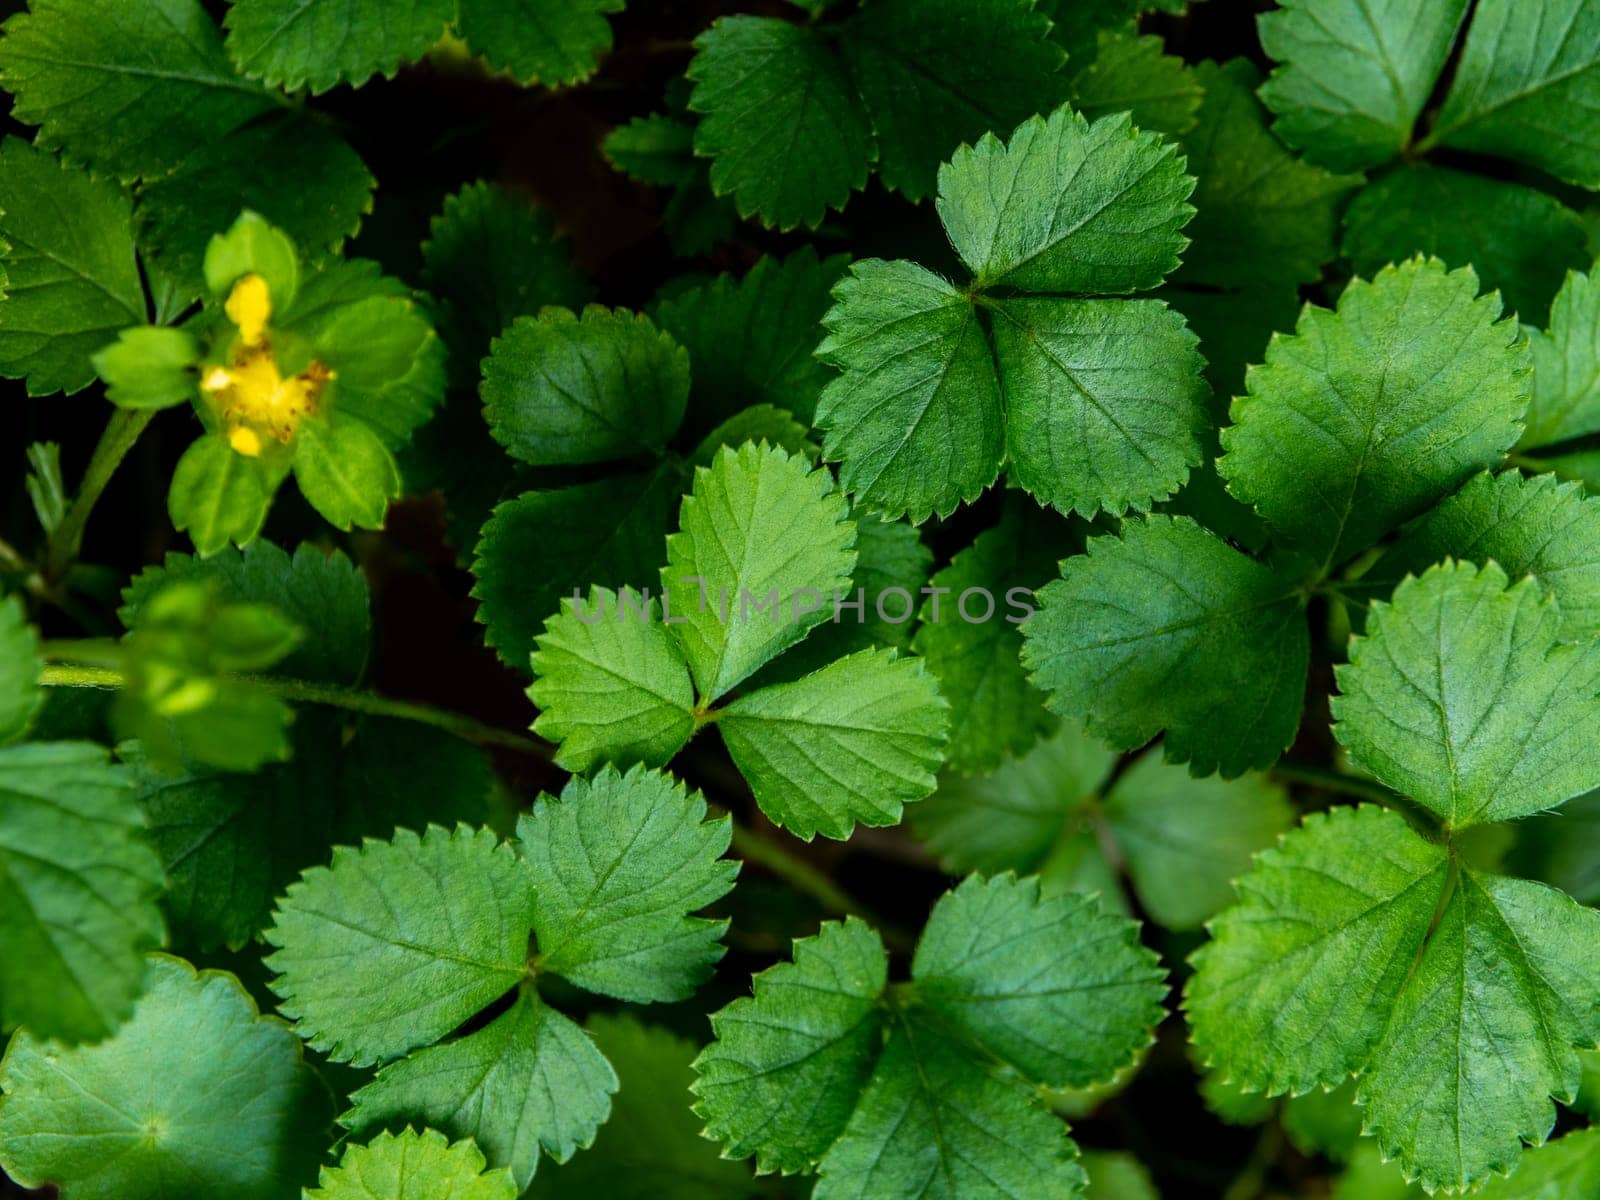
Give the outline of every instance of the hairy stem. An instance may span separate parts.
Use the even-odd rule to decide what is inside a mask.
[[[92,455],[76,494],[62,521],[50,535],[45,564],[45,575],[48,580],[58,579],[78,556],[90,514],[121,463],[155,415],[154,409],[115,409]]]

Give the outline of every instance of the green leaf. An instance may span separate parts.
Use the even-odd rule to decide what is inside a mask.
[[[239,78],[224,53],[218,31],[199,0],[153,0],[131,5],[119,0],[38,0],[6,22],[0,46],[0,84],[16,98],[12,114],[18,121],[40,125],[39,144],[48,149],[65,148],[71,159],[88,162],[121,178],[158,177],[190,155],[276,104],[268,90]]]
[[[38,632],[28,623],[26,610],[20,595],[0,597],[0,744],[21,738],[28,730],[43,704],[44,694],[37,684],[43,665]]]
[[[1187,231],[1190,238],[1177,279],[1212,286],[1253,288],[1313,282],[1320,277],[1323,265],[1337,256],[1338,211],[1346,195],[1361,182],[1359,176],[1331,174],[1289,153],[1267,127],[1265,112],[1254,93],[1261,76],[1253,64],[1238,58],[1220,66],[1204,61],[1194,71],[1205,92],[1196,128],[1182,139],[1190,170],[1198,179],[1192,199],[1197,212]]]
[[[736,284],[728,274],[680,293],[660,305],[656,315],[661,327],[687,349],[692,369],[691,405],[686,424],[691,431],[709,430],[750,406],[768,404],[793,412],[802,422],[810,422],[830,372],[812,357],[818,323],[830,305],[830,291],[845,269],[844,256],[820,257],[807,246],[781,260],[764,257]]]
[[[1397,158],[1410,144],[1413,128],[1443,69],[1468,8],[1467,0],[1415,4],[1402,0],[1293,0],[1257,18],[1263,51],[1279,63],[1259,95],[1277,117],[1272,131],[1290,146],[1303,150],[1310,161],[1337,171],[1362,171]]]
[[[1569,271],[1551,307],[1547,332],[1529,332],[1534,366],[1533,394],[1522,444],[1531,447],[1546,446],[1600,430],[1600,350],[1596,349],[1595,331],[1600,328],[1600,277]]]
[[[295,480],[308,503],[337,529],[348,530],[354,526],[381,530],[390,501],[402,494],[403,486],[395,460],[379,435],[361,419],[349,417],[333,421],[306,421],[296,433],[294,468]]]
[[[1169,761],[1188,763],[1198,776],[1220,770],[1226,778],[1270,765],[1291,742],[1298,726],[1309,655],[1303,596],[1293,582],[1239,552],[1186,518],[1154,517],[1124,522],[1121,536],[1090,539],[1086,554],[1065,561],[1061,578],[1039,592],[1040,611],[1024,625],[1023,663],[1053,709],[1119,749],[1136,748],[1167,729],[1164,750]]]
[[[236,978],[218,971],[197,972],[183,960],[155,954],[146,959],[146,987],[130,1018],[109,1040],[69,1050],[24,1031],[14,1039],[0,1067],[0,1167],[24,1188],[56,1183],[73,1200],[159,1200],[179,1194],[192,1200],[278,1200],[311,1182],[323,1153],[329,1116],[326,1088],[302,1060],[299,1042],[279,1020],[261,1015]],[[179,1047],[204,1048],[202,1053],[173,1053]]]
[[[1600,777],[1600,649],[1592,640],[1560,643],[1562,614],[1531,577],[1511,586],[1499,564],[1446,563],[1400,584],[1391,603],[1373,603],[1365,637],[1352,639],[1349,663],[1336,669],[1340,695],[1332,701],[1336,733],[1355,763],[1440,817],[1448,830],[1530,815],[1592,789]]]
[[[544,1003],[531,988],[521,988],[513,1005],[481,1030],[420,1051],[380,1070],[375,1080],[351,1095],[352,1108],[339,1121],[356,1132],[417,1118],[455,1138],[473,1138],[492,1163],[509,1168],[519,1189],[525,1189],[534,1175],[541,1148],[557,1161],[565,1161],[578,1147],[589,1145],[610,1111],[610,1095],[619,1085],[610,1065],[579,1026]]]
[[[737,16],[720,18],[695,41],[696,54],[687,71],[695,86],[689,107],[703,115],[694,137],[697,154],[711,159],[711,185],[717,195],[731,195],[741,217],[759,216],[764,223],[782,230],[818,226],[828,208],[842,208],[851,192],[863,188],[877,152],[868,118],[857,95],[844,57],[817,30],[770,18]]]
[[[1355,1102],[1355,1084],[1350,1081],[1333,1090],[1314,1089],[1304,1094],[1290,1097],[1282,1104],[1281,1121],[1286,1135],[1295,1148],[1306,1154],[1322,1154],[1333,1161],[1342,1163],[1349,1160],[1361,1143],[1363,1112]]]
[[[602,151],[613,167],[640,182],[667,187],[684,187],[696,182],[699,172],[693,153],[694,125],[662,112],[634,118],[629,122],[612,130],[602,143]]]
[[[293,307],[301,281],[301,266],[295,245],[288,235],[254,211],[243,211],[225,228],[212,232],[206,244],[202,264],[206,286],[214,299],[226,299],[235,283],[246,274],[259,274],[267,283],[277,317],[281,320]]]
[[[580,82],[594,73],[602,56],[612,48],[612,32],[604,14],[623,12],[625,0],[514,0],[459,0],[458,28],[471,47],[493,67],[510,72],[519,82],[558,87]]]
[[[720,1157],[712,1144],[701,1136],[701,1122],[690,1109],[695,1045],[664,1030],[645,1025],[630,1016],[597,1014],[586,1023],[589,1035],[615,1069],[620,1086],[613,1100],[611,1115],[592,1146],[562,1165],[545,1167],[535,1179],[530,1200],[577,1200],[584,1197],[605,1197],[609,1200],[743,1200],[757,1190],[756,1182],[744,1167]]]
[[[357,154],[336,132],[300,113],[261,121],[199,146],[170,173],[147,183],[140,192],[138,211],[142,245],[186,297],[199,297],[204,285],[203,260],[210,236],[227,228],[243,208],[256,212],[292,238],[313,260],[336,250],[360,228],[363,216],[371,211],[376,180]]]
[[[994,770],[1006,757],[1025,753],[1052,724],[1041,693],[1028,681],[1019,659],[1022,644],[1021,623],[1033,610],[1032,590],[1055,576],[1058,560],[1075,548],[1075,540],[1065,522],[1020,498],[1006,506],[999,524],[981,534],[929,582],[934,591],[923,606],[913,646],[951,705],[951,738],[945,756],[949,768],[963,772]]]
[[[669,538],[662,580],[668,623],[688,663],[702,701],[714,701],[825,618],[827,600],[847,586],[855,563],[855,529],[843,498],[833,492],[830,474],[773,447],[749,444],[723,450],[709,468],[697,468],[692,492],[682,500],[678,532]]]
[[[918,943],[912,969],[919,997],[942,1026],[1019,1070],[1027,1079],[1052,1087],[1080,1087],[1110,1079],[1152,1041],[1151,1031],[1164,1015],[1165,975],[1154,952],[1139,945],[1137,923],[1105,913],[1092,896],[1068,895],[1042,899],[1037,878],[1007,875],[986,880],[973,875],[937,902]]]
[[[1147,1169],[1133,1154],[1123,1151],[1085,1151],[1081,1157],[1081,1164],[1089,1179],[1084,1200],[1159,1200],[1159,1195]]]
[[[142,325],[123,329],[117,340],[95,354],[91,361],[100,378],[107,383],[107,398],[122,409],[158,409],[180,404],[194,397],[199,384],[198,365],[201,352],[196,340],[184,330]]]
[[[680,499],[681,474],[665,462],[646,472],[616,475],[564,488],[528,492],[496,507],[478,539],[472,569],[476,582],[471,594],[480,602],[477,617],[486,627],[485,640],[511,666],[524,673],[544,622],[568,600],[597,580],[616,588],[643,588],[658,580],[664,542]]]
[[[1015,0],[874,0],[838,28],[837,39],[875,137],[882,184],[916,202],[933,193],[938,167],[956,146],[975,141],[991,129],[1009,129],[1035,113],[1057,107],[1068,93],[1060,70],[1065,56],[1048,37],[1049,22],[1028,3]]]
[[[242,74],[291,91],[307,88],[319,94],[342,82],[358,86],[377,74],[392,78],[402,64],[416,60],[441,39],[456,16],[456,0],[416,0],[399,11],[365,0],[355,10],[342,0],[235,0],[226,17],[228,53]]]
[[[114,340],[119,330],[145,323],[145,298],[134,253],[130,198],[116,183],[64,165],[45,152],[11,136],[0,143],[0,377],[26,380],[28,395],[79,391],[95,379],[92,356]],[[0,61],[11,39],[0,40]]]
[[[816,351],[819,360],[844,372],[827,385],[817,405],[816,422],[825,432],[824,456],[840,463],[840,485],[861,503],[892,517],[908,514],[915,524],[934,514],[946,517],[962,503],[972,501],[997,478],[1005,450],[1002,394],[990,348],[976,308],[950,283],[913,263],[870,260],[855,263],[834,290],[835,303],[822,320],[828,334]]]
[[[1351,591],[1386,600],[1406,575],[1421,575],[1432,565],[1451,558],[1482,564],[1493,560],[1511,577],[1533,576],[1560,609],[1562,639],[1581,640],[1600,632],[1600,501],[1585,499],[1581,484],[1559,483],[1553,475],[1526,478],[1514,470],[1495,476],[1480,474],[1414,524],[1356,581]]]
[[[1360,191],[1345,211],[1342,251],[1359,273],[1369,275],[1388,263],[1402,261],[1416,253],[1436,256],[1452,267],[1472,266],[1485,287],[1502,290],[1509,308],[1519,313],[1524,321],[1543,324],[1567,269],[1589,266],[1585,230],[1577,214],[1552,197],[1534,188],[1417,162],[1398,169]]]
[[[558,799],[544,795],[518,824],[518,847],[544,885],[535,893],[533,924],[537,942],[535,969],[552,972],[586,990],[638,1003],[687,999],[725,952],[719,941],[729,922],[691,915],[724,896],[732,888],[739,864],[721,857],[730,843],[731,817],[707,821],[705,800],[667,775],[636,768],[623,775],[608,766],[590,780],[572,778]]]
[[[689,389],[688,355],[645,316],[591,306],[579,317],[566,309],[547,308],[536,318],[520,318],[497,339],[484,365],[482,394],[491,431],[514,457],[535,465],[564,465],[603,462],[644,453],[660,454],[681,423]]]
[[[1600,187],[1600,143],[1582,122],[1574,125],[1573,113],[1592,111],[1600,102],[1600,13],[1583,0],[1482,0],[1476,6],[1454,79],[1427,143],[1512,159],[1585,187]]]
[[[878,1005],[887,983],[888,958],[878,934],[855,917],[843,923],[825,923],[817,935],[793,942],[793,963],[781,963],[755,974],[752,983],[753,996],[738,999],[710,1017],[716,1039],[694,1062],[697,1111],[706,1121],[706,1136],[723,1143],[726,1156],[740,1158],[755,1155],[758,1171],[810,1172],[844,1130],[881,1045],[884,1018]]]
[[[981,287],[1009,287],[1031,292],[1123,294],[1152,289],[1175,267],[1187,240],[1179,232],[1195,212],[1187,202],[1195,184],[1175,146],[1158,135],[1136,131],[1125,113],[1090,122],[1064,107],[1021,123],[1004,144],[991,132],[972,146],[959,147],[939,173],[938,211],[955,248]]]
[[[1385,1158],[1375,1142],[1369,1139],[1359,1144],[1348,1166],[1335,1182],[1331,1194],[1332,1200],[1421,1200],[1427,1194],[1415,1183],[1409,1182],[1398,1164]],[[1555,1200],[1548,1196],[1541,1200]]]
[[[1112,113],[1127,111],[1138,128],[1172,136],[1182,135],[1193,128],[1204,91],[1195,73],[1179,58],[1165,54],[1162,39],[1154,36],[1139,36],[1127,31],[1100,31],[1094,60],[1072,76],[1072,105],[1091,121]]]
[[[278,976],[271,986],[282,999],[280,1010],[295,1020],[301,1037],[336,1060],[366,1065],[440,1039],[518,983],[525,970],[536,878],[523,861],[489,831],[459,827],[453,834],[435,825],[421,835],[398,829],[391,841],[336,848],[330,866],[310,869],[284,894],[265,940],[279,949],[265,960]]]
[[[76,742],[38,743],[0,748],[0,937],[8,951],[0,960],[0,1022],[9,1027],[23,1023],[39,1036],[81,1041],[106,1037],[126,1017],[142,985],[143,952],[162,943],[165,929],[155,903],[163,882],[160,862],[149,847],[127,774],[98,746]],[[7,1123],[0,1105],[0,1127]]]
[[[765,442],[812,463],[817,461],[820,451],[809,439],[809,429],[787,410],[763,404],[741,410],[712,430],[695,449],[689,461],[692,468],[710,467],[723,447],[737,447],[747,442]]]
[[[1336,312],[1307,305],[1292,337],[1272,339],[1264,365],[1249,370],[1246,395],[1233,402],[1233,425],[1221,434],[1226,453],[1217,466],[1234,495],[1250,504],[1282,534],[1329,564],[1343,560],[1371,546],[1384,533],[1458,487],[1470,474],[1498,463],[1519,435],[1528,392],[1528,353],[1512,320],[1501,321],[1498,295],[1478,296],[1477,278],[1469,268],[1449,273],[1440,261],[1419,259],[1381,270],[1371,283],[1357,279],[1341,295]]]
[[[260,462],[235,453],[225,437],[206,433],[193,442],[174,468],[168,499],[168,513],[176,529],[189,533],[199,555],[215,554],[232,543],[243,547],[255,539],[264,524],[277,480],[269,480]]]
[[[474,1143],[465,1140],[452,1145],[444,1135],[430,1128],[420,1133],[408,1128],[398,1136],[384,1132],[365,1145],[352,1145],[344,1151],[337,1167],[322,1167],[318,1187],[305,1191],[306,1200],[439,1200],[516,1200],[517,1186],[508,1170],[487,1170],[484,1156]]]
[[[604,762],[663,767],[682,749],[697,728],[694,693],[689,671],[668,628],[660,623],[660,602],[625,587],[620,594],[598,586],[590,589],[587,599],[566,597],[537,640],[531,663],[535,681],[528,694],[540,712],[533,731],[557,745],[556,762],[568,770],[587,771]]]
[[[1479,1194],[1485,1200],[1557,1200],[1566,1195],[1579,1195],[1600,1189],[1600,1127],[1592,1127],[1566,1134],[1526,1153],[1514,1176],[1509,1179],[1492,1179]]]
[[[920,662],[882,649],[861,651],[794,682],[762,688],[728,705],[716,720],[726,746],[765,815],[794,835],[808,841],[818,833],[837,839],[848,837],[858,822],[872,827],[898,823],[904,806],[933,792],[949,725],[949,708]]]
[[[269,604],[298,626],[305,636],[280,664],[280,671],[296,678],[353,685],[362,674],[372,637],[367,583],[362,573],[341,550],[327,553],[312,545],[300,545],[292,556],[269,541],[258,540],[242,551],[227,550],[205,559],[170,552],[160,565],[147,566],[122,591],[119,617],[127,628],[137,625],[147,601],[172,580],[202,579],[215,581],[218,598],[224,602]]]

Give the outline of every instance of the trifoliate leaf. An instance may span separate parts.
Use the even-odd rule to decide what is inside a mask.
[[[1048,21],[1023,0],[874,0],[838,29],[838,42],[875,135],[882,184],[916,202],[934,191],[936,172],[955,146],[975,141],[989,130],[1010,128],[1037,112],[1051,110],[1067,97],[1067,83],[1060,73],[1064,55],[1048,37]]]
[[[1492,1179],[1478,1195],[1485,1200],[1559,1200],[1568,1195],[1580,1195],[1600,1189],[1600,1128],[1591,1127],[1564,1135],[1527,1152],[1513,1176],[1508,1179]]]
[[[177,530],[188,532],[200,556],[214,554],[232,544],[245,547],[256,538],[265,522],[276,481],[269,481],[258,461],[236,453],[224,438],[202,436],[194,441],[175,466],[168,496],[168,514]]]
[[[310,869],[283,896],[266,940],[278,948],[265,962],[279,975],[272,985],[303,1038],[335,1059],[361,1065],[392,1057],[443,1037],[518,983],[524,977],[537,879],[522,860],[488,830],[449,832],[435,825],[421,836],[401,828],[391,840],[335,849],[331,866]]]
[[[1339,562],[1372,545],[1385,532],[1447,494],[1473,473],[1497,463],[1519,436],[1528,393],[1528,352],[1511,320],[1501,321],[1498,295],[1478,296],[1477,278],[1469,268],[1449,273],[1440,261],[1419,259],[1381,270],[1371,283],[1357,279],[1341,295],[1336,312],[1307,305],[1291,338],[1273,338],[1264,365],[1249,370],[1246,395],[1233,402],[1233,425],[1221,434],[1226,453],[1217,466],[1234,495],[1254,506],[1278,531],[1327,563]]]
[[[465,1140],[453,1144],[442,1134],[429,1128],[419,1133],[409,1127],[398,1136],[384,1131],[366,1145],[353,1144],[344,1151],[337,1167],[322,1167],[318,1187],[305,1191],[306,1200],[464,1200],[516,1200],[517,1186],[508,1170],[487,1170],[483,1154],[473,1142]]]
[[[162,887],[161,864],[147,842],[128,774],[110,763],[104,749],[87,743],[61,742],[0,747],[0,936],[8,950],[0,959],[0,1023],[9,1028],[22,1023],[39,1036],[80,1042],[105,1037],[122,1021],[139,992],[144,972],[143,952],[162,943],[165,929],[155,903]]]
[[[1600,430],[1600,352],[1595,331],[1600,328],[1600,277],[1569,271],[1551,307],[1547,332],[1530,332],[1534,369],[1533,394],[1522,444],[1531,447],[1546,446]]]
[[[39,674],[43,666],[38,634],[27,621],[26,611],[20,596],[0,597],[0,744],[17,739],[26,733],[43,702],[43,694],[38,685]]]
[[[106,397],[119,407],[130,409],[161,409],[184,403],[193,397],[199,382],[197,366],[201,355],[199,344],[185,330],[156,326],[135,326],[123,330],[116,340],[95,354],[91,360],[96,372],[107,385]]]
[[[1179,58],[1164,54],[1160,37],[1140,36],[1124,31],[1100,31],[1094,61],[1075,73],[1071,85],[1073,106],[1090,120],[1126,110],[1136,127],[1177,137],[1193,128],[1204,90],[1194,72]]]
[[[1494,560],[1513,579],[1531,574],[1561,610],[1561,637],[1579,641],[1600,632],[1600,502],[1585,498],[1581,484],[1561,484],[1551,475],[1527,478],[1515,470],[1496,475],[1480,474],[1409,528],[1355,583],[1353,591],[1386,600],[1406,575],[1421,575],[1432,565],[1452,557],[1481,565]]]
[[[292,91],[307,88],[319,94],[342,82],[359,85],[378,73],[391,78],[402,64],[415,60],[442,38],[456,14],[456,0],[416,0],[397,10],[363,6],[354,12],[346,3],[323,0],[236,0],[227,13],[227,51],[242,74]]]
[[[815,29],[772,18],[735,16],[721,18],[695,40],[696,53],[687,73],[695,85],[690,107],[703,115],[695,137],[696,153],[712,159],[711,184],[717,195],[731,195],[742,218],[758,215],[765,223],[786,231],[801,225],[815,228],[829,208],[842,208],[850,193],[863,187],[878,150],[843,56]]]
[[[820,393],[832,374],[812,357],[817,325],[828,308],[830,291],[845,269],[842,255],[820,259],[809,246],[780,261],[764,257],[737,283],[724,274],[707,284],[685,290],[661,304],[657,312],[658,323],[689,352],[693,381],[690,412],[685,424],[690,431],[708,430],[752,405],[769,404],[793,413],[803,422],[811,421]]]
[[[614,588],[644,588],[658,581],[664,542],[680,498],[682,474],[665,461],[647,472],[625,474],[564,488],[529,492],[499,505],[482,529],[471,568],[476,581],[472,594],[479,601],[478,618],[486,627],[485,640],[507,664],[525,673],[537,636],[559,607],[597,581]]]
[[[267,89],[240,78],[224,53],[219,33],[199,0],[153,0],[131,5],[119,0],[40,0],[6,22],[0,46],[0,84],[16,97],[13,117],[40,126],[39,143],[126,179],[162,175],[193,153],[275,105]]]
[[[648,1026],[628,1016],[597,1014],[586,1023],[589,1035],[615,1069],[621,1087],[613,1098],[611,1115],[592,1145],[562,1165],[545,1165],[536,1177],[530,1195],[533,1200],[573,1200],[602,1196],[610,1200],[746,1200],[759,1186],[746,1168],[720,1157],[712,1143],[701,1137],[701,1122],[690,1109],[695,1045],[664,1030]]]
[[[1313,162],[1337,171],[1362,171],[1395,158],[1409,146],[1414,126],[1445,64],[1468,7],[1467,0],[1451,0],[1415,6],[1402,0],[1366,4],[1335,0],[1291,0],[1282,7],[1257,18],[1262,47],[1279,64],[1260,90],[1261,99],[1277,116],[1272,132]]]
[[[308,421],[298,430],[294,469],[295,479],[306,501],[334,527],[345,531],[353,527],[381,529],[389,503],[404,491],[396,461],[380,437],[363,420],[347,419],[330,422]]]
[[[835,304],[823,319],[828,335],[817,348],[818,359],[844,372],[825,387],[817,406],[816,421],[826,432],[825,457],[841,462],[840,484],[861,502],[892,517],[907,513],[915,524],[935,513],[942,517],[975,498],[997,478],[1004,452],[1003,403],[996,367],[977,310],[956,287],[913,263],[869,260],[856,263],[835,288]]]
[[[731,817],[707,822],[705,800],[668,776],[636,768],[625,775],[608,766],[590,780],[572,778],[558,799],[545,795],[518,825],[518,847],[544,884],[534,896],[535,970],[548,970],[589,991],[640,1003],[686,999],[705,978],[724,952],[719,939],[729,923],[691,915],[725,895],[732,887],[739,865],[721,857],[730,843]]]
[[[284,673],[296,678],[347,684],[356,683],[366,661],[371,635],[368,589],[363,573],[340,551],[325,553],[311,545],[300,545],[292,556],[269,541],[258,540],[242,551],[229,550],[203,559],[180,553],[169,553],[161,564],[146,567],[123,588],[119,616],[126,627],[136,626],[147,601],[169,581],[189,579],[215,580],[218,598],[227,603],[257,603],[270,605],[302,629],[302,639],[278,667]]]
[[[1084,1086],[1111,1078],[1150,1040],[1150,1031],[1162,1019],[1166,977],[1154,952],[1139,946],[1137,923],[1103,913],[1094,897],[1075,894],[1041,899],[1037,877],[1020,879],[1008,874],[986,880],[974,875],[939,900],[918,943],[912,969],[919,999],[951,1030],[1021,1071],[1026,1078],[1051,1087]]]
[[[557,744],[556,762],[572,771],[587,771],[604,762],[665,766],[687,742],[697,727],[694,692],[689,670],[668,628],[660,622],[660,602],[627,588],[618,593],[596,586],[585,599],[566,597],[537,640],[531,663],[535,681],[528,694],[540,711],[533,731]]]
[[[1253,92],[1261,77],[1253,64],[1238,58],[1220,66],[1207,61],[1194,68],[1204,93],[1196,128],[1182,139],[1189,169],[1198,179],[1192,199],[1197,212],[1187,231],[1190,239],[1176,279],[1203,285],[1249,288],[1312,282],[1320,276],[1323,265],[1336,256],[1339,207],[1347,194],[1361,182],[1359,176],[1333,175],[1290,154],[1266,126],[1266,114]]]
[[[145,988],[128,1021],[109,1040],[69,1050],[24,1030],[12,1043],[0,1067],[0,1167],[24,1188],[54,1184],[75,1200],[159,1200],[179,1194],[191,1200],[279,1200],[311,1182],[325,1148],[329,1110],[326,1088],[302,1060],[299,1042],[281,1022],[261,1015],[235,976],[215,971],[197,972],[183,960],[155,954],[146,959]],[[174,1053],[174,1047],[204,1048],[202,1053]]]
[[[257,122],[199,147],[170,173],[149,182],[140,192],[138,211],[142,244],[154,257],[153,262],[187,297],[199,297],[204,289],[203,260],[209,237],[231,225],[242,208],[254,211],[290,236],[307,256],[316,259],[336,250],[359,229],[363,216],[371,210],[375,179],[355,151],[335,132],[299,113]],[[293,178],[297,185],[285,188],[283,180]]]
[[[1585,187],[1600,186],[1600,143],[1586,126],[1574,125],[1572,114],[1592,110],[1600,100],[1600,14],[1583,0],[1487,0],[1476,5],[1454,79],[1427,143],[1512,159]]]
[[[1023,663],[1053,709],[1118,748],[1139,747],[1165,728],[1165,754],[1200,775],[1220,770],[1226,778],[1271,764],[1292,740],[1298,726],[1309,655],[1303,597],[1296,585],[1184,518],[1153,517],[1124,523],[1121,536],[1090,539],[1086,554],[1065,561],[1061,577],[1038,593],[1040,609],[1024,626]]]
[[[1048,116],[1025,120],[1004,144],[992,132],[970,147],[959,147],[940,170],[937,209],[953,244],[981,287],[1007,287],[1030,292],[1123,294],[1153,289],[1176,265],[1187,240],[1179,232],[1195,212],[1187,202],[1195,185],[1174,145],[1157,136],[1136,131],[1125,113],[1092,123],[1064,106]]]
[[[612,47],[612,32],[604,15],[623,11],[623,0],[518,0],[459,0],[458,28],[465,39],[493,67],[510,72],[520,83],[538,82],[553,88],[579,82],[595,72],[600,59]]]
[[[689,389],[688,355],[644,316],[591,306],[580,317],[565,309],[547,308],[536,318],[520,318],[497,339],[485,363],[482,394],[491,431],[515,458],[536,465],[585,464],[661,451],[681,423]]]
[[[997,1200],[1053,1200],[1080,1195],[1086,1180],[1061,1122],[1031,1101],[1030,1091],[1013,1080],[996,1077],[960,1048],[913,1016],[897,1022],[846,1130],[821,1163],[813,1200],[865,1200],[869,1197],[968,1196]]]
[[[951,739],[945,755],[948,767],[963,772],[994,770],[1005,757],[1025,753],[1051,724],[1042,695],[1028,680],[1019,659],[1022,644],[1021,623],[1033,610],[1032,590],[1057,575],[1057,562],[1077,546],[1067,523],[1019,497],[1008,504],[998,525],[982,534],[929,581],[934,592],[922,607],[914,646],[951,706]]]
[[[808,841],[819,832],[829,838],[847,838],[858,822],[872,827],[898,823],[904,805],[932,793],[949,725],[949,707],[918,659],[898,658],[892,649],[859,651],[795,682],[758,689],[721,710],[716,722],[729,752],[766,816],[795,835]]]
[[[723,449],[710,468],[697,468],[692,492],[682,500],[678,532],[669,538],[662,580],[670,628],[687,660],[702,701],[713,702],[827,616],[825,602],[847,587],[855,562],[855,529],[843,498],[834,493],[829,473],[767,445]]]
[[[523,987],[512,1006],[479,1031],[422,1050],[380,1070],[375,1080],[352,1095],[352,1107],[339,1121],[356,1132],[416,1119],[455,1138],[472,1138],[492,1163],[509,1168],[519,1189],[525,1189],[535,1173],[541,1150],[562,1162],[581,1146],[587,1146],[609,1113],[610,1095],[619,1086],[610,1065],[579,1026],[545,1004],[531,987]]]
[[[25,379],[29,395],[80,391],[96,378],[91,356],[114,341],[119,330],[145,323],[146,303],[134,252],[130,198],[117,183],[59,163],[53,156],[12,136],[0,143],[0,377]],[[0,56],[13,39],[0,40]]]
[[[1587,251],[1585,231],[1577,214],[1546,193],[1527,186],[1418,162],[1394,171],[1359,192],[1345,211],[1342,250],[1357,272],[1366,275],[1418,253],[1436,256],[1452,267],[1473,266],[1484,287],[1503,291],[1508,309],[1516,311],[1524,322],[1543,324],[1568,268],[1586,268],[1592,256]]]
[[[1470,563],[1445,563],[1399,585],[1391,603],[1373,603],[1365,637],[1352,639],[1349,663],[1336,669],[1341,694],[1333,700],[1335,732],[1355,763],[1439,816],[1448,830],[1530,815],[1590,790],[1600,778],[1600,647],[1588,638],[1578,643],[1560,643],[1562,614],[1531,577],[1510,586],[1501,567],[1491,561],[1481,568]]]
[[[848,1123],[881,1045],[883,1018],[879,1005],[887,982],[888,957],[877,934],[861,921],[851,917],[841,924],[826,923],[816,936],[795,941],[792,963],[781,963],[754,975],[751,997],[738,999],[710,1018],[717,1039],[695,1060],[697,1111],[706,1120],[706,1136],[722,1142],[729,1158],[755,1157],[759,1171],[812,1171]]]

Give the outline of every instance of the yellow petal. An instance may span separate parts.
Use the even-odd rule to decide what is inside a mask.
[[[266,327],[272,312],[269,286],[261,275],[251,274],[243,277],[234,284],[225,306],[228,317],[239,329],[241,340],[248,346],[258,345],[264,338]]]
[[[238,426],[231,431],[229,437],[230,444],[235,451],[247,457],[258,457],[261,450],[261,439],[255,431],[245,426]]]

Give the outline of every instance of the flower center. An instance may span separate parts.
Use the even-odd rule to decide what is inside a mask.
[[[260,455],[268,439],[288,444],[303,417],[317,409],[321,395],[334,373],[315,360],[303,371],[286,379],[281,373],[266,332],[272,309],[268,285],[260,275],[246,275],[233,286],[224,309],[240,333],[227,365],[209,368],[202,380],[202,388],[222,423],[234,451],[251,458]]]

